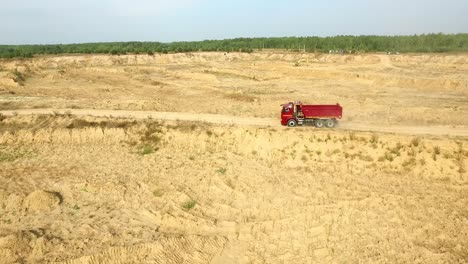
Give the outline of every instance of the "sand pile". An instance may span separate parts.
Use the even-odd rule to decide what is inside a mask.
[[[37,190],[27,195],[23,202],[23,208],[28,212],[46,212],[54,210],[61,202],[61,195],[56,192]]]

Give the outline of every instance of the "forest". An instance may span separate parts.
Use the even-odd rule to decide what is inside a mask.
[[[220,40],[212,40],[164,43],[160,42],[114,42],[70,44],[36,45],[0,45],[0,58],[27,58],[43,54],[110,54],[114,55],[133,54],[177,53],[201,51],[249,52],[266,49],[278,49],[296,52],[320,52],[339,51],[357,53],[380,52],[421,53],[468,52],[468,34],[443,34],[439,33],[407,36],[345,36],[323,37],[282,37],[260,38],[240,38]]]

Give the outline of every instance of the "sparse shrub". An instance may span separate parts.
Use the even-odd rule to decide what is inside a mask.
[[[166,84],[166,83],[155,80],[154,80],[150,82],[151,85],[156,86],[165,86]]]
[[[162,197],[164,193],[163,190],[159,189],[157,189],[153,191],[153,195],[156,197]]]
[[[393,149],[390,150],[390,153],[395,154],[393,155],[399,156],[401,155],[400,151],[403,147],[403,145],[399,142],[398,142]]]
[[[322,151],[318,150],[316,151],[315,151],[318,156],[320,156],[322,153]]]
[[[155,152],[155,150],[152,146],[148,145],[143,145],[141,148],[141,149],[139,153],[141,155],[146,155],[151,154]]]
[[[461,175],[462,174],[466,172],[466,170],[464,166],[464,158],[466,155],[468,153],[463,151],[463,146],[460,142],[458,151],[455,152],[455,157],[456,163],[457,163],[459,168],[458,171]]]
[[[378,161],[383,161],[387,160],[387,161],[391,162],[395,159],[394,158],[391,152],[385,152],[383,156],[379,157]]]
[[[235,189],[235,187],[231,179],[228,179],[226,183],[226,185],[230,187],[231,189]]]
[[[397,148],[399,150],[403,148],[403,144],[402,146],[401,142],[397,142],[396,146],[394,147]]]
[[[416,159],[413,157],[403,162],[402,165],[403,167],[407,167],[416,165]]]
[[[400,156],[401,155],[400,152],[399,148],[394,148],[390,150],[390,153],[397,155],[395,156]]]
[[[433,151],[435,155],[439,155],[441,152],[441,150],[439,146],[434,146],[433,149]]]
[[[196,206],[196,202],[192,200],[190,200],[182,204],[182,207],[187,210],[191,210],[192,209]]]
[[[253,155],[257,155],[259,153],[255,150],[253,150],[252,153]]]
[[[301,159],[303,162],[307,162],[308,159],[306,155],[303,155]]]
[[[373,162],[374,161],[374,157],[373,159],[370,155],[364,155],[361,153],[357,153],[359,154],[354,154],[354,156],[358,157],[360,160],[369,162]]]
[[[81,109],[81,107],[77,105],[71,105],[69,106],[68,107],[68,108],[75,109]]]
[[[5,121],[3,120],[7,119],[7,117],[1,113],[0,114],[0,122]]]
[[[427,164],[426,163],[425,159],[423,158],[420,159],[420,164],[423,165]]]
[[[356,140],[356,134],[354,132],[350,132],[352,133],[349,133],[349,140],[352,141]]]
[[[145,155],[150,154],[158,150],[159,150],[159,144],[161,143],[162,139],[160,135],[158,134],[162,133],[159,123],[147,123],[146,125],[146,129],[144,133],[141,137],[140,140],[142,144],[142,150],[139,154]]]
[[[461,174],[465,173],[466,171],[463,166],[460,166],[458,172]]]
[[[199,123],[183,121],[177,121],[175,125],[167,125],[166,127],[169,129],[173,129],[185,132],[191,132],[196,130],[198,126],[199,127],[203,127],[206,125],[203,123]],[[159,132],[161,132],[160,130]]]
[[[374,144],[378,143],[379,138],[377,134],[373,134],[370,140],[370,143]]]
[[[220,168],[216,170],[216,172],[222,175],[226,174],[227,170],[226,168]]]
[[[407,155],[412,157],[416,156],[416,151],[412,148],[411,148],[407,151]]]
[[[213,134],[214,133],[210,130],[206,130],[206,133],[210,138]]]
[[[417,147],[420,145],[421,141],[422,140],[418,137],[416,137],[411,140],[411,144],[410,145]]]
[[[26,76],[22,73],[17,70],[15,70],[12,72],[13,76],[13,81],[17,83],[18,85],[23,86],[24,86],[24,82],[26,81]]]

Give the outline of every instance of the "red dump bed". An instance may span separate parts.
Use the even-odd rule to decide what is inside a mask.
[[[336,118],[340,119],[342,116],[342,107],[338,104],[334,105],[301,105],[302,112],[304,113],[305,118]]]

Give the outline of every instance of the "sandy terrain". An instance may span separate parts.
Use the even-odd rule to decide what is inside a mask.
[[[397,56],[379,55],[331,55],[263,52],[251,54],[223,53],[199,53],[189,54],[108,56],[101,55],[46,57],[17,61],[4,61],[0,63],[0,109],[33,108],[65,108],[139,110],[220,114],[249,117],[277,118],[279,114],[279,104],[295,100],[311,103],[340,103],[345,109],[344,121],[352,121],[362,124],[374,124],[382,126],[397,125],[435,125],[468,126],[468,55],[401,55]]]
[[[0,230],[0,258],[2,263],[371,263],[467,263],[468,257],[468,108],[468,55],[357,55],[349,56],[263,52],[251,54],[211,53],[166,55],[88,56],[41,57],[27,60],[0,61]],[[315,103],[341,103],[346,115],[337,129],[287,128],[279,126],[279,104],[293,100]]]

